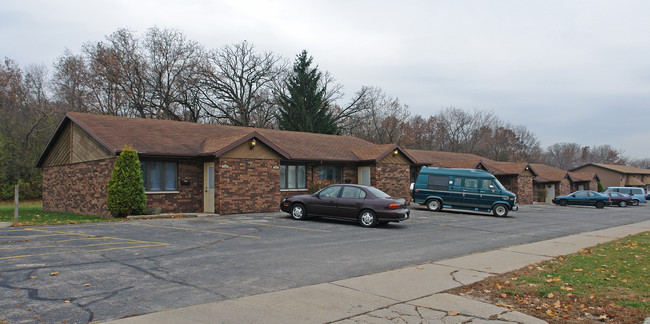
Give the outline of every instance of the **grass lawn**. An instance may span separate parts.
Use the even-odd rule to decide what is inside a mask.
[[[643,323],[643,319],[650,316],[650,277],[648,269],[650,265],[650,231],[582,250],[577,253],[527,267],[516,271],[493,277],[471,285],[457,288],[451,291],[460,295],[469,296],[531,315],[552,323],[597,322],[620,323]]]
[[[79,215],[70,213],[48,212],[43,212],[41,201],[25,201],[19,203],[19,217],[17,226],[44,225],[52,225],[69,224],[86,223],[116,221],[121,221],[122,219],[105,218],[94,216]],[[0,201],[0,222],[13,222],[14,218],[14,201]]]

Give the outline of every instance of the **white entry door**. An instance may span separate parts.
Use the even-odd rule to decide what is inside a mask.
[[[215,163],[213,162],[204,162],[204,206],[203,211],[206,213],[215,213],[215,175],[214,171]]]
[[[370,186],[370,167],[359,167],[358,170],[358,184]]]
[[[547,185],[546,203],[552,203],[552,200],[555,196],[555,184],[550,184],[548,185]]]

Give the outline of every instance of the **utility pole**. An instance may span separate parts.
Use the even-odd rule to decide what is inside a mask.
[[[15,203],[14,220],[14,224],[15,226],[18,222],[19,214],[19,184],[15,185]]]

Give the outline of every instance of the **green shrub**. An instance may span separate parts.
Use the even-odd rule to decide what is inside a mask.
[[[598,185],[597,187],[597,191],[599,192],[603,192],[605,190],[601,182],[600,181],[596,184]]]
[[[308,191],[310,193],[314,193],[332,184],[332,182],[328,180],[315,179],[309,186]]]
[[[146,199],[139,158],[136,151],[126,146],[118,157],[117,157],[112,175],[108,185],[107,206],[110,212],[117,217],[124,217],[130,215],[138,215],[144,212],[146,204]]]

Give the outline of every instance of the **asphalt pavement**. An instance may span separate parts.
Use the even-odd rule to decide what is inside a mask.
[[[444,294],[446,290],[533,263],[648,229],[647,206],[622,208],[562,207],[547,205],[527,205],[503,219],[489,215],[448,212],[433,213],[414,205],[409,221],[367,230],[351,223],[319,219],[295,222],[286,213],[251,214],[52,226],[34,226],[0,229],[0,318],[10,323],[51,322],[77,323],[117,321],[166,322],[263,323],[286,322],[308,323],[331,322],[477,322],[500,318],[504,321],[528,323],[535,320],[503,309]]]
[[[506,247],[484,252],[345,279],[268,293],[180,308],[117,320],[108,323],[131,324],[154,323],[158,324],[190,322],[197,323],[402,323],[545,323],[545,321],[506,308],[443,292],[449,289],[473,283],[494,275],[511,271],[560,256],[577,252],[581,249],[650,230],[650,220],[636,223],[566,236],[537,242]]]

